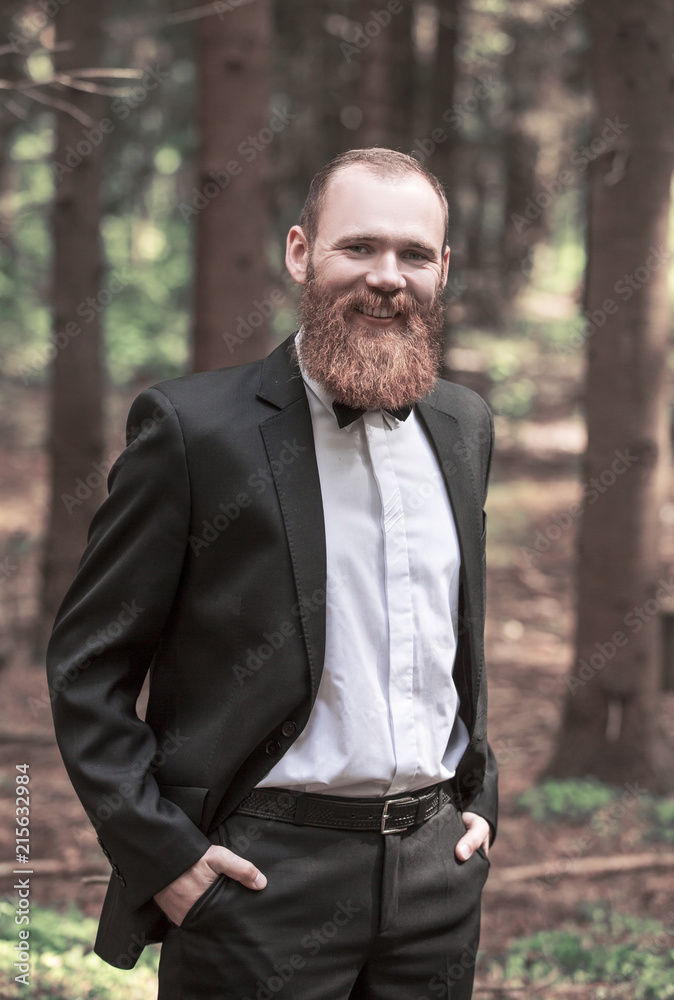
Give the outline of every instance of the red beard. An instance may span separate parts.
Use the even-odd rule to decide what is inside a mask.
[[[326,290],[310,270],[301,294],[300,313],[302,323],[301,360],[306,373],[338,402],[360,409],[392,409],[413,404],[429,392],[436,380],[442,355],[444,311],[440,286],[429,306],[424,307],[403,290],[386,295],[366,289],[337,296]],[[403,316],[404,327],[363,332],[355,329],[354,309],[390,307]]]

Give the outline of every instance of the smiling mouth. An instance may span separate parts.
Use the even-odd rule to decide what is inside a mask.
[[[357,311],[366,316],[381,319],[387,319],[394,318],[398,313],[394,310],[390,308],[380,307],[373,308],[371,307],[364,306],[362,307],[356,307],[356,311]]]

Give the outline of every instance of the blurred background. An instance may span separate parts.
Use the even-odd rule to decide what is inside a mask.
[[[116,999],[152,996],[157,955],[148,951],[133,974],[111,970],[90,953],[107,871],[94,834],[69,785],[55,746],[42,663],[51,621],[78,564],[91,516],[104,497],[107,473],[123,447],[126,411],[139,390],[169,376],[261,358],[296,328],[297,293],[283,267],[285,234],[297,220],[312,174],[341,150],[379,144],[412,153],[445,182],[451,204],[446,375],[484,396],[495,414],[497,445],[488,510],[490,733],[501,771],[502,819],[485,898],[476,998],[674,997],[674,503],[671,480],[672,288],[670,191],[674,161],[674,9],[669,0],[224,0],[190,7],[186,0],[2,0],[0,7],[0,565],[1,965],[2,996]],[[14,982],[15,766],[31,776],[32,986]],[[446,996],[446,987],[435,982],[428,995]]]

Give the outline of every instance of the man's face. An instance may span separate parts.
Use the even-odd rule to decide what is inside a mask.
[[[339,401],[363,408],[394,407],[414,402],[430,389],[436,376],[440,352],[443,315],[441,296],[446,279],[449,250],[443,251],[444,217],[439,197],[423,177],[413,174],[399,178],[383,176],[356,164],[341,170],[329,181],[314,243],[310,247],[300,227],[293,227],[288,238],[287,264],[294,278],[304,285],[301,306],[303,325],[302,359],[307,371]]]
[[[337,296],[347,292],[369,289],[389,296],[402,289],[422,306],[429,305],[446,280],[446,262],[443,258],[444,218],[439,198],[424,178],[413,174],[400,178],[381,176],[366,168],[353,166],[339,171],[330,181],[318,222],[318,230],[310,255],[314,270],[323,288]],[[403,324],[400,315],[379,317],[368,315],[356,309],[350,318],[355,330],[376,335],[378,330],[400,328]]]

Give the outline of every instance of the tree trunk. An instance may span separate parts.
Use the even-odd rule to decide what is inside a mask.
[[[103,261],[99,230],[100,210],[99,204],[104,140],[97,145],[86,138],[87,125],[61,110],[55,112],[57,138],[54,161],[55,191],[52,216],[53,246],[52,285],[53,318],[49,454],[51,466],[48,524],[44,550],[40,621],[36,637],[36,655],[40,654],[62,597],[74,576],[85,543],[89,522],[103,495],[106,471],[100,468],[104,445],[103,382],[101,355],[101,318]],[[57,43],[71,43],[53,55],[57,72],[100,65],[100,9],[84,0],[73,0],[60,8],[55,19]],[[106,112],[99,95],[67,90],[63,97],[88,117],[94,130]]]
[[[267,261],[268,191],[271,151],[277,133],[293,124],[283,101],[269,110],[271,42],[270,0],[259,0],[201,20],[198,31],[199,101],[198,116],[201,135],[197,184],[189,206],[180,206],[186,219],[196,218],[196,263],[193,341],[193,369],[197,371],[259,359],[270,351],[269,318],[275,307],[270,294]]]
[[[459,35],[459,0],[437,0],[437,38],[430,86],[431,122],[426,148],[430,153],[425,165],[445,183],[452,208],[456,168],[455,155],[460,136],[459,128],[454,125],[451,110],[455,101],[457,68],[456,51]],[[433,138],[434,129],[439,129],[443,136],[435,133],[440,141],[436,142]]]
[[[358,0],[356,7],[357,30],[351,48],[356,50],[348,58],[355,63],[359,71],[356,81],[354,105],[362,114],[361,123],[354,133],[352,148],[362,148],[374,145],[385,146],[408,151],[412,146],[412,135],[414,63],[414,50],[412,42],[412,0],[400,0],[399,8],[392,12],[384,7],[380,10],[368,0]]]
[[[665,765],[655,714],[659,683],[658,610],[670,595],[660,582],[657,543],[658,512],[669,464],[665,400],[666,353],[669,322],[666,265],[670,184],[674,162],[674,116],[671,55],[674,44],[674,11],[669,0],[653,0],[639,5],[632,0],[594,0],[592,5],[593,65],[597,118],[588,158],[592,159],[588,267],[586,291],[588,362],[586,402],[588,429],[585,506],[581,521],[577,658],[571,674],[562,727],[548,774],[555,776],[593,775],[612,784],[640,780],[651,793],[673,787],[671,760]]]
[[[540,24],[533,26],[512,16],[506,23],[506,29],[512,40],[512,49],[504,58],[503,73],[509,99],[503,126],[504,219],[500,248],[501,294],[504,302],[512,302],[529,276],[527,263],[531,249],[548,235],[547,209],[535,202],[537,214],[534,218],[523,214],[536,195],[539,181],[538,163],[540,150],[540,140],[529,125],[532,109],[540,105],[540,97],[546,73],[540,53],[542,28]],[[532,46],[531,35],[536,35],[536,41]]]

